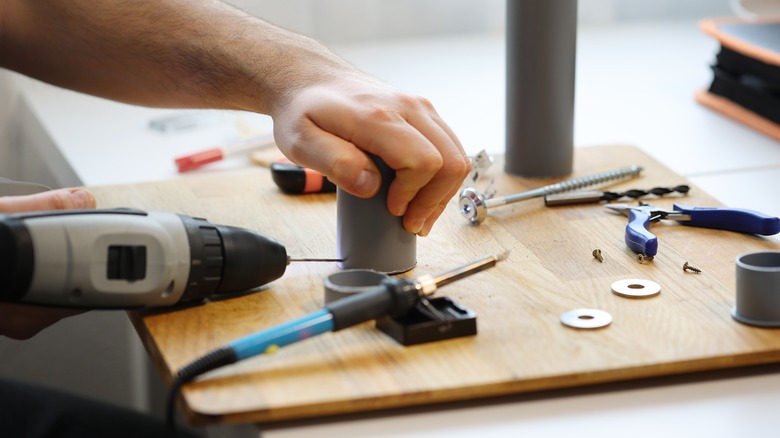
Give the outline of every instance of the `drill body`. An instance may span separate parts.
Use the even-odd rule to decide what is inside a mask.
[[[202,300],[216,294],[251,290],[281,277],[288,261],[285,247],[274,239],[248,229],[212,224],[203,219],[166,212],[148,212],[130,209],[104,209],[37,212],[21,214],[0,215],[0,300],[57,306],[99,308],[128,308],[170,306],[175,304]]]

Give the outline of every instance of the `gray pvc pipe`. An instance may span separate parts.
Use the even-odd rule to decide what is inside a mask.
[[[739,255],[736,259],[736,304],[732,311],[732,316],[738,321],[746,324],[763,327],[780,327],[780,251],[763,251]]]
[[[505,172],[512,174],[532,178],[555,177],[571,174],[573,168],[573,148],[575,65],[577,17],[577,0],[507,0],[506,97],[506,123]]]
[[[337,190],[337,257],[344,260],[338,264],[343,269],[370,269],[390,274],[404,272],[413,268],[416,263],[416,235],[404,229],[402,218],[394,216],[387,210],[387,195],[390,184],[395,177],[395,172],[376,156],[370,156],[381,172],[382,184],[377,196],[367,199],[359,198],[339,188]]]

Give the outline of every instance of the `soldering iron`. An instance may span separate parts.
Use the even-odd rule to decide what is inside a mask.
[[[66,210],[0,215],[0,301],[72,307],[99,308],[126,308],[166,306],[202,300],[216,294],[246,291],[257,288],[281,277],[290,261],[337,261],[330,259],[290,259],[283,245],[274,239],[254,231],[237,227],[213,224],[204,219],[167,212],[148,212],[132,209],[99,209],[95,210]]]
[[[404,315],[414,308],[421,299],[432,295],[439,288],[494,266],[497,262],[506,258],[506,252],[494,255],[487,256],[434,277],[429,275],[413,279],[390,277],[384,280],[377,286],[329,303],[320,310],[300,318],[266,330],[251,334],[211,351],[183,367],[177,374],[170,391],[167,416],[169,425],[174,428],[174,400],[180,388],[200,375],[212,370],[258,355],[273,353],[279,348],[324,333],[345,329],[367,321],[386,316],[396,317]]]

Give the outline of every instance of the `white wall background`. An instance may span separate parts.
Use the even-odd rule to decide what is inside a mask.
[[[227,0],[239,8],[281,26],[316,38],[326,43],[343,43],[358,40],[401,38],[458,33],[502,33],[504,29],[504,13],[506,0]],[[698,18],[717,15],[728,15],[732,13],[727,0],[579,0],[580,25],[596,25],[608,23],[666,19]]]

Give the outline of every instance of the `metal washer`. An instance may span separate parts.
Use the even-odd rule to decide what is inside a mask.
[[[604,327],[608,325],[612,322],[612,316],[608,312],[597,309],[581,308],[569,311],[561,315],[560,319],[561,323],[570,327],[581,329],[594,329]]]
[[[647,298],[660,294],[661,288],[659,284],[650,280],[640,279],[626,279],[614,282],[611,287],[613,293],[620,296],[630,298]]]

